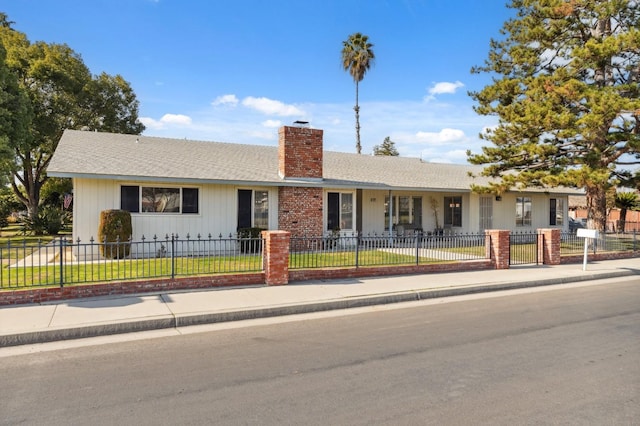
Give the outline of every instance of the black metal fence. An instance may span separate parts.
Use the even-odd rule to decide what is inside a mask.
[[[576,233],[562,233],[560,251],[561,255],[572,255],[584,253],[585,240],[587,244],[587,250],[589,253],[608,252],[623,252],[630,251],[632,252],[640,250],[640,234],[636,230],[629,233],[599,233],[597,239],[578,237]]]
[[[534,232],[527,232],[517,233],[510,233],[510,254],[509,261],[510,265],[538,264],[540,260],[538,257],[538,251],[539,235]]]
[[[138,241],[99,242],[92,240],[85,242],[60,238],[48,243],[10,240],[0,247],[0,289],[16,289],[43,286],[61,286],[72,284],[233,273],[259,272],[263,270],[263,238],[250,238],[202,236],[179,238],[176,234],[162,238],[155,237]],[[484,234],[428,235],[418,233],[408,236],[388,235],[333,235],[318,237],[291,237],[289,269],[356,267],[395,265],[414,265],[486,259],[488,255],[489,236]],[[510,237],[510,264],[527,264],[538,263],[538,235],[534,233],[513,233]],[[628,234],[602,234],[599,239],[588,241],[590,252],[619,251],[639,251],[640,247],[638,232]],[[584,239],[577,237],[575,233],[562,233],[561,238],[561,255],[579,254],[584,250]]]
[[[616,221],[607,221],[606,225],[606,229],[608,233],[629,233],[640,232],[640,222],[615,220]]]
[[[0,249],[0,288],[17,288],[126,280],[229,273],[257,272],[263,269],[262,256],[263,240],[259,238],[214,237],[179,238],[176,234],[162,238],[155,237],[138,241],[97,242],[92,239],[88,242],[76,241],[60,238],[49,243],[21,241],[10,241]]]
[[[488,236],[481,234],[462,234],[442,236],[426,235],[417,233],[410,236],[384,235],[332,235],[321,237],[292,237],[289,269],[295,269],[350,267],[380,266],[389,265],[413,265],[483,259],[487,256],[485,246]]]

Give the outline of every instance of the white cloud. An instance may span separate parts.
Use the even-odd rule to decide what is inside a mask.
[[[423,158],[430,161],[466,163],[466,156],[460,153],[469,149],[476,153],[488,142],[479,140],[478,134],[485,128],[495,125],[495,118],[480,116],[473,111],[471,101],[464,99],[449,106],[421,101],[369,102],[361,103],[361,140],[363,153],[371,153],[374,145],[382,143],[386,136],[390,136],[403,157]],[[324,130],[324,149],[330,151],[355,153],[355,122],[352,102],[347,101],[340,103],[296,103],[296,107],[304,112],[304,116],[292,117],[268,116],[254,108],[210,108],[210,102],[199,110],[193,109],[187,112],[193,123],[187,127],[168,123],[166,119],[153,120],[149,118],[141,119],[147,128],[144,135],[237,143],[277,145],[277,127],[297,119],[308,120],[312,128]],[[161,117],[164,111],[145,115]]]
[[[246,107],[256,110],[265,114],[283,116],[304,116],[304,112],[294,105],[287,105],[279,101],[270,99],[263,97],[257,98],[249,96],[242,100],[242,104]]]
[[[279,120],[265,120],[267,121],[263,121],[262,124],[264,127],[271,128],[278,128],[282,126],[282,122]]]
[[[163,123],[183,126],[187,126],[191,125],[192,121],[190,117],[185,115],[179,114],[166,114],[159,120]]]
[[[459,81],[454,82],[438,82],[433,84],[428,90],[428,95],[424,97],[426,101],[435,99],[435,95],[446,94],[454,94],[460,88],[464,87],[463,83]]]
[[[425,142],[430,144],[439,145],[450,144],[452,143],[463,142],[467,139],[464,131],[457,129],[448,128],[444,128],[439,132],[417,132],[416,137],[419,142]]]
[[[219,96],[212,102],[213,107],[214,106],[230,106],[234,107],[237,105],[239,101],[237,97],[233,94],[227,94]]]
[[[139,120],[144,124],[147,129],[152,129],[156,130],[165,129],[168,125],[181,126],[190,126],[192,123],[192,119],[188,116],[180,114],[165,114],[160,120],[156,120],[152,118],[148,117],[140,117]]]

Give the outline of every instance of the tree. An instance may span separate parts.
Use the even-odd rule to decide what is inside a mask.
[[[0,42],[0,187],[4,188],[10,181],[10,171],[12,167],[13,150],[11,145],[11,141],[21,139],[27,137],[32,115],[28,99],[24,91],[20,89],[16,75],[10,71],[6,64],[6,51]]]
[[[37,218],[40,204],[40,190],[47,180],[46,169],[63,131],[68,128],[138,134],[144,130],[144,126],[138,121],[138,102],[128,83],[120,76],[112,77],[104,73],[96,77],[92,75],[78,54],[65,44],[30,43],[25,35],[13,29],[5,14],[0,13],[0,43],[5,47],[7,54],[4,63],[17,78],[18,86],[27,99],[25,109],[31,112],[31,120],[24,119],[19,122],[26,125],[26,131],[13,134],[7,141],[12,153],[5,161],[10,183],[17,198],[24,204],[31,219]]]
[[[381,145],[375,145],[373,151],[374,155],[379,156],[399,156],[399,153],[395,146],[395,142],[391,141],[389,136],[387,136]]]
[[[617,192],[615,198],[615,206],[620,208],[620,218],[618,228],[621,232],[624,232],[626,224],[626,215],[628,210],[636,210],[640,209],[640,199],[635,192],[627,191]]]
[[[359,95],[359,84],[363,79],[366,73],[374,63],[375,57],[373,50],[373,44],[368,42],[368,36],[362,34],[358,32],[350,35],[346,41],[343,41],[343,47],[341,53],[342,63],[344,70],[349,72],[355,82],[356,88],[356,100],[354,108],[356,120],[356,150],[359,155],[361,152],[359,112],[360,109],[358,101]]]
[[[475,109],[479,114],[498,116],[498,127],[480,136],[494,144],[483,148],[481,154],[468,153],[471,164],[485,164],[484,175],[500,179],[488,189],[497,192],[520,186],[563,186],[585,188],[590,226],[604,231],[606,223],[606,192],[620,180],[629,177],[627,166],[640,163],[640,7],[637,1],[616,0],[513,0],[509,6],[516,10],[515,17],[506,22],[502,30],[503,40],[491,40],[489,55],[483,66],[475,67],[471,72],[493,74],[492,83],[470,96],[477,102]]]

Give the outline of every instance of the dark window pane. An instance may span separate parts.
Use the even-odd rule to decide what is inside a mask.
[[[198,194],[199,192],[197,188],[183,188],[182,193],[182,213],[189,214],[198,214],[199,205]]]
[[[327,230],[333,231],[340,228],[340,194],[331,192],[328,194],[327,217]]]
[[[444,197],[444,224],[448,226],[461,227],[462,225],[462,197]]]
[[[549,219],[550,225],[556,225],[556,207],[557,209],[556,203],[556,199],[550,199],[550,215]]]
[[[238,190],[238,229],[246,228],[250,228],[252,225],[252,190]]]
[[[134,213],[139,213],[139,186],[121,186],[121,209]]]

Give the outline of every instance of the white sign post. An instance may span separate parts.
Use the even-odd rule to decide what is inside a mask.
[[[598,231],[594,229],[579,228],[577,231],[577,237],[584,238],[584,252],[583,267],[583,271],[586,271],[586,268],[588,256],[588,247],[589,239],[598,239]]]

